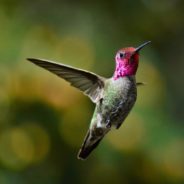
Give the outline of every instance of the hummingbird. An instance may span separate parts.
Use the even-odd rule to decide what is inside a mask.
[[[137,83],[135,77],[139,62],[139,53],[141,49],[145,46],[151,42],[148,41],[135,48],[131,47],[123,48],[118,51],[115,56],[115,70],[113,76],[110,78],[106,78],[91,72],[72,67],[64,64],[57,63],[52,61],[42,59],[30,58],[26,59],[37,65],[53,73],[67,81],[73,86],[77,88],[90,98],[92,102],[96,104],[96,105],[91,121],[90,125],[82,145],[78,153],[78,159],[85,160],[93,150],[97,147],[100,142],[109,131],[113,128],[118,129],[122,124],[128,115],[135,103],[137,98],[137,86],[145,84],[141,82]]]

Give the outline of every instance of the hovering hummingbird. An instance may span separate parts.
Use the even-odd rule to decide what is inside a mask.
[[[96,105],[89,129],[80,150],[79,149],[78,158],[81,159],[86,159],[88,156],[97,146],[106,134],[110,131],[112,127],[119,128],[127,116],[134,105],[137,97],[137,85],[142,85],[142,82],[136,83],[135,75],[138,67],[139,61],[139,51],[145,46],[151,42],[149,40],[138,47],[137,48],[131,47],[124,48],[119,50],[116,55],[115,58],[116,65],[114,75],[110,78],[105,78],[94,73],[72,67],[62,64],[57,63],[47,60],[40,59],[28,58],[28,60],[37,65],[44,68],[71,83],[71,85],[77,88],[90,98]]]

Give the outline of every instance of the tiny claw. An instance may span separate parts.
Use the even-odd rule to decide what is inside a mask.
[[[107,120],[106,128],[111,128],[111,125],[110,120]]]
[[[105,127],[110,129],[111,128],[111,124],[110,123],[106,125],[107,126]]]

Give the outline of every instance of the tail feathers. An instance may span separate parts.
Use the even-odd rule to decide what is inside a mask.
[[[79,159],[85,160],[93,150],[97,147],[101,140],[102,140],[103,136],[97,139],[94,139],[94,137],[90,136],[90,131],[88,131],[83,144],[80,150],[79,149],[78,158]]]

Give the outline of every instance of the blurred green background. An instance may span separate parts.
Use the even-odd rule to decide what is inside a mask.
[[[25,0],[0,0],[0,131],[0,184],[59,184],[63,183],[96,184],[106,183],[121,184],[138,184],[180,184],[184,183],[184,113],[183,109],[184,99],[184,50],[184,0],[143,0],[127,1],[119,0],[109,1],[101,0],[85,1],[39,0],[35,1]],[[138,89],[138,100],[133,110],[121,128],[108,134],[99,146],[85,162],[76,159],[76,155],[86,133],[94,108],[94,104],[77,90],[71,87],[64,81],[52,74],[26,61],[27,57],[43,58],[58,61],[70,65],[92,71],[107,77],[112,76],[115,64],[114,59],[116,51],[120,48],[130,46],[136,46],[150,39],[152,43],[141,51],[140,63],[137,75],[137,80],[148,84]]]

